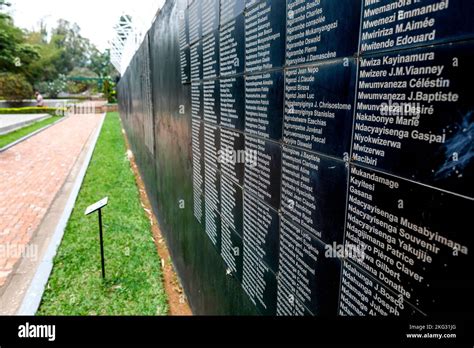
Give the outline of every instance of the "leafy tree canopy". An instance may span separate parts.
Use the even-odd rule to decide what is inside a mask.
[[[38,30],[32,31],[25,31],[15,26],[12,20],[5,10],[9,5],[6,0],[0,0],[0,73],[5,72],[23,75],[31,85],[37,85],[42,82],[53,82],[61,76],[67,76],[76,69],[85,69],[101,77],[105,77],[117,74],[110,62],[110,55],[108,51],[102,53],[86,38],[81,35],[79,26],[62,19],[58,21],[56,26],[48,32],[45,24],[41,22]]]

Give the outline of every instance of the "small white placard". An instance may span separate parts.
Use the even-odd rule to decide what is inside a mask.
[[[104,207],[108,204],[108,197],[107,197],[88,207],[85,212],[85,215],[88,215]]]

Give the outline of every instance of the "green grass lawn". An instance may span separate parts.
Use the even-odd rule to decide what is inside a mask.
[[[127,156],[118,113],[109,113],[106,119],[72,215],[68,223],[62,243],[55,258],[53,270],[37,315],[165,315],[167,311],[167,299],[162,283],[161,265],[152,236],[150,223],[141,205],[137,186]],[[107,280],[103,282],[101,276],[99,236],[97,214],[83,216],[87,206],[105,197],[109,196],[109,204],[103,211],[105,259]]]
[[[59,120],[62,117],[50,117],[50,118],[40,121],[25,127],[4,135],[0,135],[0,149],[34,132],[55,122]]]

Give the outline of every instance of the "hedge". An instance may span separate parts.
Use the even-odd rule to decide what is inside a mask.
[[[0,114],[42,114],[46,113],[51,115],[54,116],[59,116],[64,115],[64,112],[68,109],[64,108],[41,107],[23,107],[21,108],[0,108]]]

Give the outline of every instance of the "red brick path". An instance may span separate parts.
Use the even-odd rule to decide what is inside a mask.
[[[28,244],[64,183],[90,136],[94,134],[100,123],[102,115],[78,115],[72,116],[27,140],[0,154],[0,287],[4,285],[14,270],[16,263],[20,260],[22,251],[25,256],[35,256],[34,246],[28,246]]]

